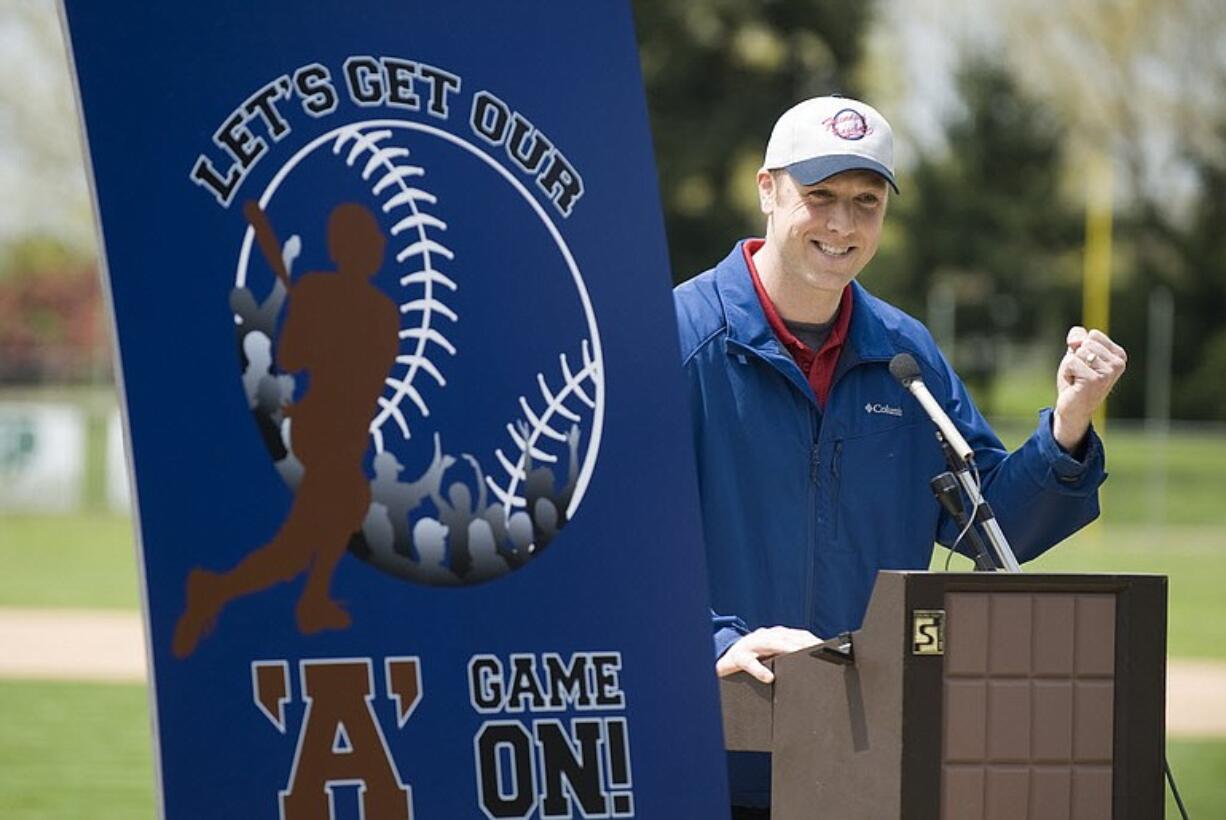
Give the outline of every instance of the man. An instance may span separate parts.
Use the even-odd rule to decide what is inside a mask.
[[[740,242],[719,265],[675,289],[683,359],[689,381],[713,610],[717,672],[721,677],[743,670],[768,683],[773,675],[761,661],[860,626],[878,569],[927,569],[935,539],[951,545],[959,533],[929,492],[929,479],[946,468],[932,425],[916,401],[888,373],[888,362],[902,351],[915,357],[927,385],[974,449],[984,491],[1020,561],[1032,558],[1098,516],[1097,489],[1105,477],[1102,444],[1090,426],[1091,416],[1125,368],[1126,352],[1100,331],[1071,328],[1058,370],[1055,408],[1041,412],[1036,432],[1015,453],[1006,453],[922,323],[873,296],[855,281],[877,249],[894,177],[891,127],[876,109],[855,100],[827,96],[803,101],[779,117],[756,179],[761,208],[767,218],[765,238]],[[730,772],[734,805],[765,808],[769,801],[769,766],[763,755],[731,755]]]

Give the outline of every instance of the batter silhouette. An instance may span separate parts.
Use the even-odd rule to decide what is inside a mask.
[[[330,594],[331,578],[352,534],[361,529],[372,499],[363,461],[369,444],[369,425],[398,351],[399,313],[395,303],[369,281],[383,265],[386,241],[374,215],[360,204],[341,203],[330,213],[327,229],[328,249],[337,271],[307,273],[291,286],[267,217],[252,202],[244,209],[268,263],[288,289],[288,313],[278,340],[277,363],[284,372],[307,371],[310,384],[303,399],[285,409],[292,422],[292,448],[305,469],[287,517],[272,541],[252,551],[232,570],[220,574],[198,567],[188,573],[185,609],[176,626],[172,650],[180,658],[190,656],[225,607],[235,599],[308,574],[294,614],[302,634],[348,627],[351,617]]]

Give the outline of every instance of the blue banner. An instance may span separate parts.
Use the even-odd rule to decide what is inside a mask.
[[[64,0],[118,333],[126,419],[133,457],[152,664],[163,815],[172,818],[709,818],[727,810],[695,481],[650,140],[629,10],[624,3],[361,2],[114,5]]]

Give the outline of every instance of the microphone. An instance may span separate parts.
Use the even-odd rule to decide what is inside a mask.
[[[973,451],[956,427],[926,387],[921,377],[921,371],[914,357],[907,353],[901,353],[894,356],[889,363],[889,370],[892,376],[915,397],[963,464],[969,464],[973,459]]]
[[[947,471],[935,476],[930,482],[930,488],[940,504],[963,533],[975,552],[974,561],[978,570],[993,571],[997,566],[990,556],[988,548],[973,526],[968,526],[970,519],[963,505],[959,483],[953,474]],[[980,514],[987,505],[986,501],[976,512],[976,518],[981,519]],[[956,542],[951,549],[957,546]]]
[[[889,363],[890,374],[915,397],[937,427],[947,448],[946,455],[971,503],[974,521],[982,525],[1000,566],[1007,572],[1021,572],[1016,559],[987,502],[983,498],[977,483],[977,475],[972,478],[970,468],[973,463],[973,451],[922,381],[920,369],[914,357],[902,352],[894,356]],[[948,482],[942,481],[940,486],[934,486],[933,490],[942,498],[942,489]]]

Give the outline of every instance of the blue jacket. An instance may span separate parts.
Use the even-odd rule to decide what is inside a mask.
[[[1016,452],[1007,454],[922,323],[872,295],[855,282],[850,325],[825,409],[820,409],[805,376],[773,334],[755,292],[740,244],[716,267],[675,288],[684,370],[688,376],[712,606],[716,656],[749,630],[774,624],[805,628],[825,638],[860,626],[878,569],[927,569],[936,539],[948,546],[958,530],[930,493],[929,480],[947,468],[933,426],[915,399],[890,376],[887,363],[896,353],[909,352],[919,363],[924,381],[974,449],[986,497],[1020,562],[1034,557],[1098,516],[1097,488],[1105,478],[1102,443],[1091,430],[1081,462],[1062,451],[1051,434],[1050,410],[1042,411],[1036,431]],[[762,784],[739,784],[733,771],[734,803],[763,806]]]

